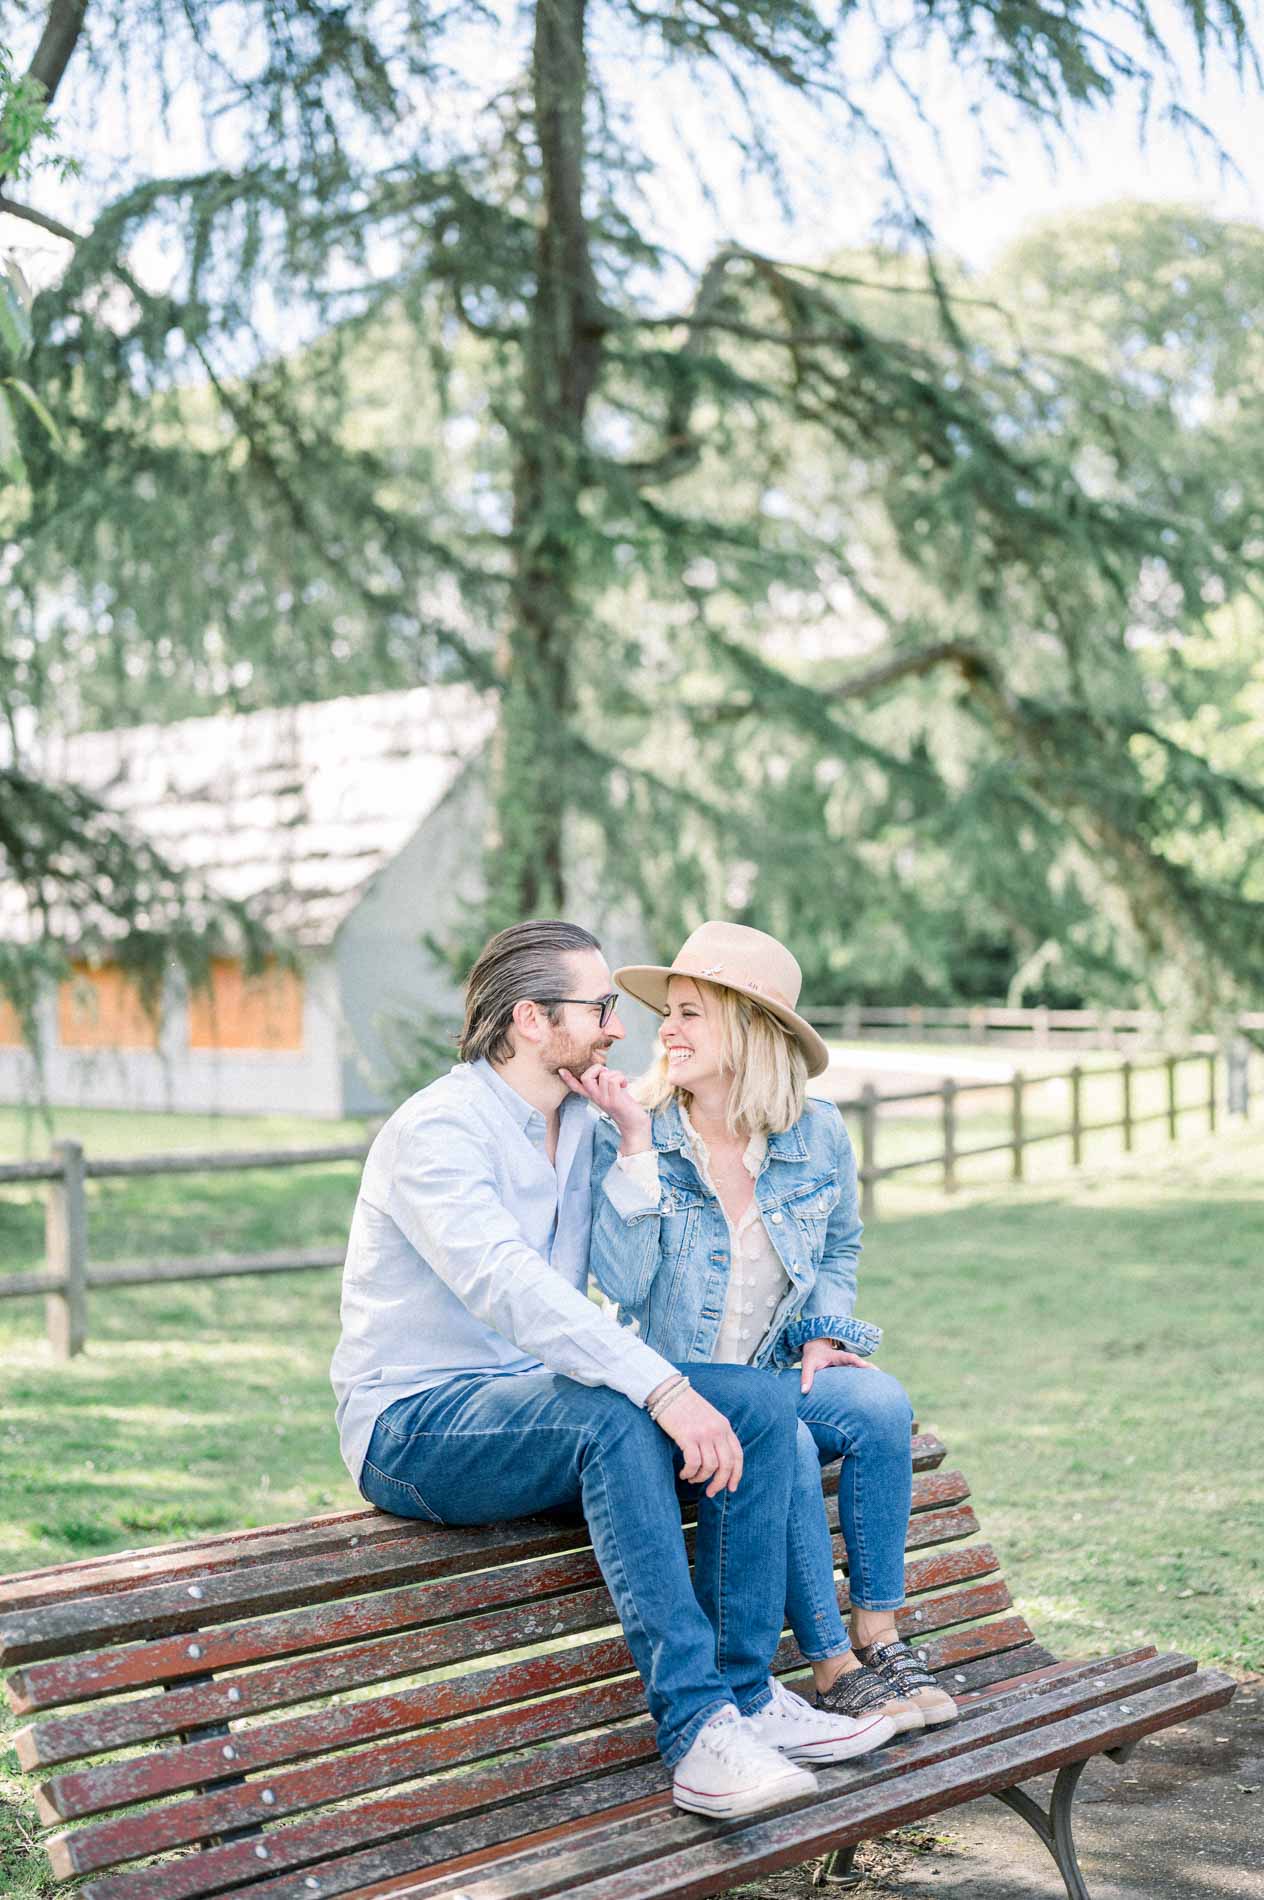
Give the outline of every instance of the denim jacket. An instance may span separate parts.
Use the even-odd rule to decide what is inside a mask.
[[[620,1137],[613,1123],[603,1116],[596,1128],[593,1157],[593,1216],[590,1268],[603,1292],[618,1305],[620,1319],[665,1358],[678,1362],[710,1361],[724,1313],[731,1264],[729,1229],[722,1209],[693,1164],[679,1110],[673,1102],[653,1114],[653,1143],[658,1159],[659,1197],[655,1204],[616,1163]],[[803,1115],[788,1131],[768,1135],[767,1154],[755,1183],[755,1200],[790,1283],[751,1359],[752,1365],[785,1368],[797,1363],[806,1341],[818,1337],[838,1338],[863,1357],[877,1350],[881,1329],[853,1318],[861,1234],[854,1153],[842,1121],[834,1105],[810,1099]]]

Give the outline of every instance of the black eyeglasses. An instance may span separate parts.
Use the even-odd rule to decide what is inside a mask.
[[[620,1000],[618,993],[611,992],[598,999],[587,999],[562,996],[544,996],[531,999],[539,1003],[579,1003],[599,1010],[599,1027],[604,1028],[609,1022]]]

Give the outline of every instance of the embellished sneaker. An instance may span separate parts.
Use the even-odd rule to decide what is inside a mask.
[[[774,1678],[770,1678],[772,1701],[762,1709],[744,1719],[761,1741],[797,1762],[828,1763],[841,1761],[866,1753],[882,1744],[895,1732],[893,1723],[881,1712],[872,1709],[860,1715],[838,1713],[813,1707],[803,1698],[787,1689]]]
[[[924,1727],[934,1727],[955,1721],[959,1713],[956,1703],[938,1684],[934,1676],[924,1665],[924,1659],[912,1651],[904,1641],[896,1637],[887,1642],[855,1647],[854,1652],[858,1660],[874,1672],[888,1687],[891,1694],[910,1703],[922,1713]]]
[[[897,1733],[923,1728],[925,1719],[922,1709],[911,1699],[893,1693],[891,1686],[871,1668],[861,1665],[854,1669],[841,1672],[828,1689],[816,1694],[814,1707],[839,1715],[860,1718],[875,1714],[886,1716]]]
[[[693,1812],[724,1818],[749,1814],[816,1791],[816,1778],[757,1737],[750,1723],[730,1704],[705,1722],[685,1756],[676,1765],[673,1777],[673,1800],[676,1806]]]

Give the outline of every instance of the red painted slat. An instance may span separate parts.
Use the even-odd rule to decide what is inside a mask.
[[[304,1867],[429,1825],[530,1794],[542,1787],[599,1774],[655,1754],[651,1726],[646,1719],[611,1732],[513,1756],[464,1776],[432,1778],[380,1800],[310,1818],[270,1831],[262,1841],[240,1840],[173,1860],[88,1881],[74,1900],[193,1900],[290,1867]]]

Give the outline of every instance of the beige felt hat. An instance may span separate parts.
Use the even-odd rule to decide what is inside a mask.
[[[809,1077],[821,1074],[830,1065],[827,1044],[795,1009],[802,983],[801,968],[789,951],[772,936],[750,927],[721,921],[707,921],[690,934],[671,966],[624,966],[614,972],[614,980],[623,990],[662,1015],[668,1008],[668,980],[673,976],[687,976],[730,988],[753,999],[778,1020],[799,1043],[806,1055]]]

